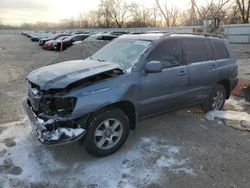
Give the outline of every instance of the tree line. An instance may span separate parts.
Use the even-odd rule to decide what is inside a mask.
[[[128,3],[124,0],[100,0],[100,2],[97,9],[86,12],[81,14],[75,18],[66,19],[62,20],[58,23],[54,23],[38,22],[34,24],[26,23],[21,24],[21,28],[28,29],[63,28],[61,29],[72,28],[111,28],[115,27],[119,28],[128,27],[164,27],[187,26],[202,25],[204,18],[220,18],[221,23],[226,24],[249,23],[250,7],[250,0],[208,0],[202,4],[197,4],[197,0],[190,0],[188,5],[184,10],[172,4],[169,4],[167,0],[155,0],[154,5],[150,8],[139,5],[135,3]],[[0,26],[1,28],[1,21]]]

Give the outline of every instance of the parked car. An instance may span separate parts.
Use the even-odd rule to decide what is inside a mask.
[[[90,36],[89,34],[77,34],[75,35],[69,36],[66,38],[62,40],[64,41],[58,41],[57,43],[54,43],[54,49],[59,50],[61,50],[61,42],[62,42],[62,50],[64,50],[70,47],[70,45],[71,47],[73,43],[77,41],[82,41],[86,39],[86,38]]]
[[[54,45],[60,42],[64,39],[68,37],[69,36],[64,36],[60,37],[58,39],[54,40],[50,40],[46,42],[45,43],[43,46],[44,49],[49,50],[55,50]]]
[[[53,42],[56,40],[48,40],[50,41],[46,41],[43,46],[43,49],[50,50],[54,49],[53,46]]]
[[[56,33],[58,34],[54,34],[48,37],[43,38],[39,40],[39,45],[42,46],[46,43],[45,42],[49,41],[50,40],[55,40],[59,38],[60,37],[65,36],[69,36],[69,34],[61,33]]]
[[[87,38],[86,41],[102,40],[106,40],[110,41],[117,38],[119,36],[117,35],[106,33],[98,33],[93,35],[92,35]]]
[[[57,43],[58,43],[62,44],[60,43],[66,38],[70,36],[64,36],[60,37],[58,39],[54,40],[53,39],[52,47],[53,45],[53,50],[60,50],[58,49],[57,48]]]
[[[39,32],[30,32],[28,35],[32,42],[37,42],[41,39],[47,37],[51,35],[51,33]]]
[[[31,41],[34,42],[38,42],[39,40],[39,35],[35,35],[31,37]]]
[[[230,95],[230,91],[237,85],[237,68],[235,56],[227,40],[214,37],[174,34],[143,34],[139,35],[124,35],[108,44],[86,60],[77,60],[65,62],[41,68],[30,73],[27,77],[29,85],[29,97],[22,102],[32,123],[37,130],[41,142],[48,145],[74,141],[82,138],[88,152],[98,157],[108,155],[118,150],[127,139],[130,129],[135,130],[137,122],[143,119],[170,111],[193,105],[201,105],[205,111],[222,109],[225,101]]]

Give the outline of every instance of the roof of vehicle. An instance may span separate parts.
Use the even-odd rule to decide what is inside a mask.
[[[178,33],[174,34],[169,35],[171,36],[183,37],[198,38],[208,38],[206,37],[214,38],[218,38],[216,39],[221,38],[223,38],[223,36],[210,33],[199,33],[187,34]]]
[[[86,33],[83,33],[79,34],[70,35],[75,37],[76,36],[90,36],[90,34]]]
[[[133,34],[123,35],[118,38],[123,39],[133,39],[144,40],[148,40],[152,41],[157,40],[166,34],[162,33],[148,33],[146,34]]]
[[[133,34],[123,35],[118,38],[125,39],[130,39],[147,40],[154,41],[159,39],[164,36],[173,37],[177,37],[184,38],[182,37],[199,38],[204,38],[208,37],[217,38],[222,38],[222,36],[210,34],[181,34],[175,33],[177,34],[163,33],[165,32],[160,33],[156,33],[152,32],[154,33],[138,34]]]
[[[74,37],[81,36],[86,36],[87,37],[91,35],[88,34],[73,34],[75,35],[70,35],[63,40],[70,40],[74,38]]]

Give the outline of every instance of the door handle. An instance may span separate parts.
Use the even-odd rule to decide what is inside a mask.
[[[183,70],[182,70],[180,71],[179,72],[180,77],[181,76],[186,74],[187,73]]]
[[[211,69],[216,69],[217,67],[217,65],[216,64],[212,64],[211,67]]]

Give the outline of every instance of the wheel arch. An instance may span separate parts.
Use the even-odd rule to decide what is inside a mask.
[[[95,116],[95,114],[108,109],[113,108],[117,108],[121,110],[126,114],[129,119],[130,123],[130,128],[131,130],[135,130],[136,126],[137,119],[135,106],[134,105],[132,102],[125,100],[126,101],[121,101],[112,103],[105,106],[104,106],[98,110],[90,114],[92,115],[88,116],[91,117]]]
[[[221,85],[225,88],[226,94],[226,99],[229,99],[230,95],[230,82],[228,79],[224,79],[219,81],[216,83]]]

